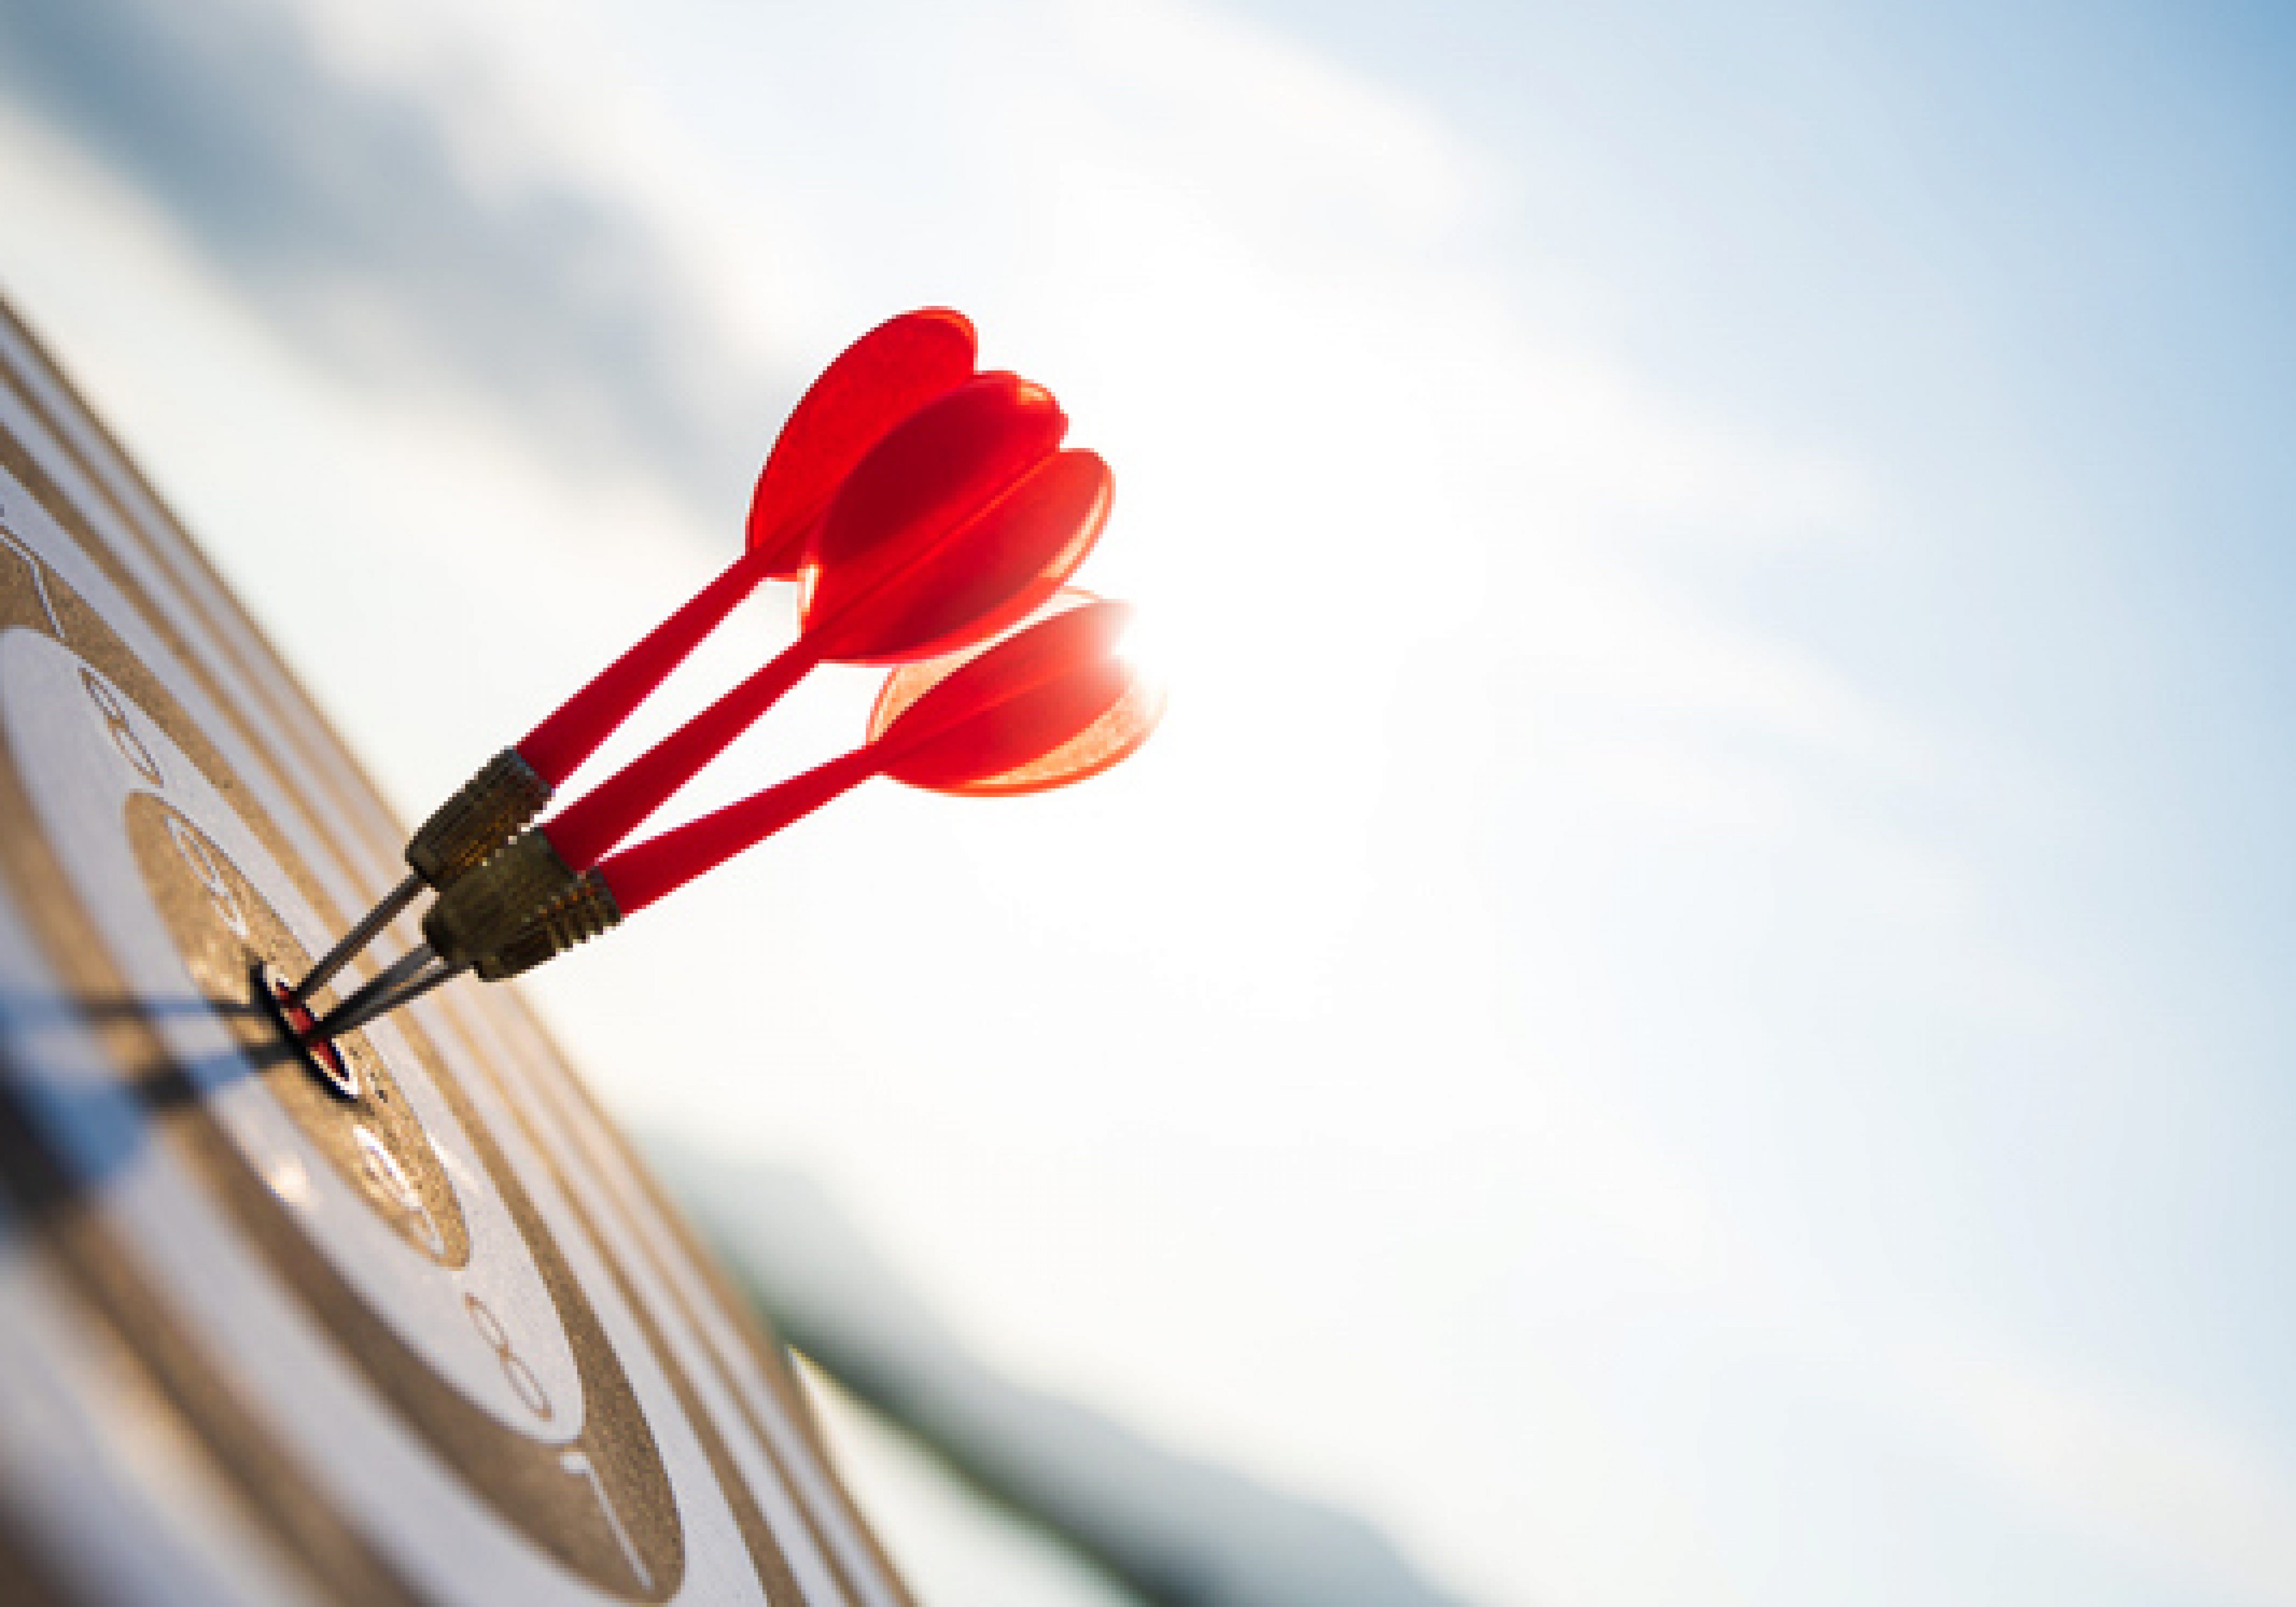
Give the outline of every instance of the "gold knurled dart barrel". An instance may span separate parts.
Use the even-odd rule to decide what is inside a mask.
[[[426,941],[394,963],[299,1035],[307,1045],[332,1038],[404,1006],[469,969],[489,981],[515,977],[619,923],[622,914],[603,876],[594,870],[575,876],[539,832],[529,832],[477,872],[455,883],[424,919]]]
[[[514,937],[476,960],[475,970],[482,980],[492,981],[516,976],[590,939],[603,934],[623,917],[603,878],[594,869],[579,877],[571,891],[521,928]]]
[[[580,878],[568,866],[542,832],[529,831],[518,836],[476,871],[447,885],[422,921],[426,939],[439,957],[455,967],[474,964],[497,951],[576,892]]]
[[[441,891],[462,881],[499,851],[543,808],[554,789],[512,748],[498,753],[431,815],[409,840],[405,857],[413,873],[385,896],[317,962],[289,995],[291,1002],[303,1006],[413,902],[425,884]]]
[[[553,787],[512,748],[499,752],[428,818],[407,842],[405,857],[409,865],[432,887],[442,891],[491,858],[540,812],[553,795]]]

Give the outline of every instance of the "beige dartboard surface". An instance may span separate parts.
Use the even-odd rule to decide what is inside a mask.
[[[0,307],[0,1603],[798,1603],[889,1607],[908,1601],[834,1478],[787,1359],[718,1276],[563,1059],[507,988],[453,988],[346,1041],[358,1094],[347,1098],[288,1051],[256,994],[264,965],[291,974],[402,873],[402,830],[213,571],[19,322]]]

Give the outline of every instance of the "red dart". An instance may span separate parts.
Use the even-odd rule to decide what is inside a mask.
[[[428,947],[447,966],[479,963],[568,910],[564,901],[591,880],[585,874],[824,658],[880,661],[980,638],[1061,584],[1097,538],[1111,503],[1108,469],[1095,454],[1055,450],[1067,423],[1049,393],[1007,373],[979,375],[906,419],[872,449],[841,485],[816,536],[799,640],[742,683],[544,826],[521,833],[475,871],[447,886],[423,922]]]
[[[872,717],[872,738],[861,748],[576,873],[561,860],[543,831],[527,832],[483,868],[447,890],[424,920],[425,941],[306,1035],[321,1040],[373,1019],[472,969],[488,980],[516,976],[610,928],[876,774],[938,791],[986,793],[1030,791],[1079,780],[1119,761],[1144,742],[1161,716],[1161,699],[1117,650],[1130,609],[1070,592],[1049,613],[993,644],[892,678]]]
[[[841,481],[878,442],[920,407],[961,385],[973,373],[975,332],[963,315],[946,309],[926,309],[899,316],[858,339],[825,369],[793,410],[760,473],[748,518],[744,551],[729,568],[514,745],[519,755],[553,788],[562,784],[735,607],[766,578],[798,578],[805,565],[808,539]]]
[[[972,324],[961,313],[934,307],[900,316],[865,335],[843,352],[795,408],[759,475],[746,528],[747,547],[767,557],[769,578],[794,579],[803,571],[810,533],[847,474],[893,426],[927,403],[964,382],[973,373],[976,344]]]
[[[596,863],[738,736],[816,662],[886,663],[938,652],[1001,630],[1057,589],[1088,552],[1107,519],[1111,481],[1104,462],[1090,451],[1056,451],[1067,422],[1049,392],[1008,373],[980,374],[922,408],[887,434],[847,477],[817,528],[799,639],[750,677],[541,829],[567,868],[577,873]]]
[[[1161,701],[1115,650],[1132,611],[1125,603],[1082,600],[925,677],[903,707],[873,724],[874,734],[866,745],[756,795],[603,860],[594,871],[624,917],[656,901],[873,775],[882,774],[913,786],[953,792],[1027,792],[1083,779],[1119,761],[1144,743],[1161,715]]]
[[[1164,702],[1163,686],[1146,674],[1135,674],[1123,698],[1090,726],[1069,741],[1012,769],[951,783],[904,776],[914,784],[956,795],[979,796],[1016,795],[1062,786],[1088,778],[1122,760],[1143,742],[1160,721]],[[921,697],[994,644],[988,642],[944,657],[902,665],[889,675],[873,708],[868,723],[869,739],[875,742],[894,721]],[[1046,611],[1047,615],[1092,605],[1099,600],[1079,588],[1063,587]]]
[[[373,940],[427,883],[443,890],[490,858],[727,615],[765,579],[799,577],[823,513],[846,476],[893,428],[926,404],[960,387],[973,373],[976,340],[971,322],[954,310],[928,308],[898,316],[859,338],[824,370],[786,421],[758,481],[748,519],[743,553],[726,570],[514,745],[499,754],[419,827],[406,849],[412,873],[345,934],[291,991],[291,1002],[300,1005]]]

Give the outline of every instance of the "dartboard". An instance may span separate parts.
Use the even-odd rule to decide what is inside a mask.
[[[451,988],[343,1039],[330,1065],[298,1053],[269,1006],[268,980],[294,974],[402,873],[403,830],[189,538],[14,316],[0,308],[0,1602],[798,1603],[891,1607],[908,1600],[840,1484],[789,1359],[715,1267],[511,987]]]

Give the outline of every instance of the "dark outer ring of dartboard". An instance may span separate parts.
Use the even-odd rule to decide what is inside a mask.
[[[380,1601],[415,1599],[412,1587],[351,1523],[323,1505],[280,1451],[255,1410],[234,1398],[216,1365],[150,1302],[143,1281],[127,1275],[133,1254],[79,1212],[69,1232],[47,1211],[45,1240],[75,1288],[132,1346],[168,1398],[187,1415],[246,1505],[262,1515],[289,1552],[335,1594]],[[578,1228],[589,1235],[660,1362],[724,1490],[767,1592],[780,1600],[795,1595],[792,1581],[743,1478],[648,1307],[571,1189],[562,1190]],[[191,650],[21,442],[0,430],[0,459],[133,603],[257,752],[269,759],[276,780],[294,791],[310,768],[307,753],[299,770],[283,767]],[[779,1349],[756,1336],[753,1319],[704,1255],[691,1267],[753,1347],[760,1375],[820,1460],[810,1472],[829,1487],[850,1521],[852,1510],[820,1446],[818,1428]],[[67,1195],[74,1183],[42,1147],[20,1111],[0,1099],[0,1166],[20,1203],[39,1208]],[[209,779],[234,802],[312,905],[335,921],[341,916],[259,809],[255,809],[226,765]],[[779,1460],[763,1424],[725,1373],[726,1359],[708,1344],[703,1347],[758,1445],[769,1459]],[[697,1256],[690,1228],[666,1207],[640,1168],[634,1172],[639,1188],[680,1250]],[[854,1524],[882,1588],[898,1599],[905,1595],[865,1525]],[[166,722],[188,753],[211,747],[186,719]],[[569,1097],[602,1122],[586,1089],[553,1066]],[[45,411],[11,372],[0,375],[36,418]],[[155,685],[127,689],[147,708],[174,701]],[[285,676],[275,665],[268,672],[242,665],[246,679],[266,689]],[[843,1579],[838,1548],[824,1543],[821,1555]],[[148,542],[134,519],[114,504],[123,526]],[[797,1508],[818,1535],[819,1520],[801,1498]],[[626,1142],[606,1123],[604,1142],[626,1151]],[[554,1174],[558,1162],[551,1145],[536,1149]],[[66,451],[73,450],[63,430],[48,431]],[[480,1056],[476,1061],[499,1086],[499,1074]],[[313,819],[335,817],[331,809],[309,809]],[[102,478],[82,462],[91,484],[102,486]],[[696,1332],[700,1326],[688,1310],[680,1314]],[[33,344],[10,316],[19,340]],[[679,1307],[685,1299],[665,1279]],[[72,918],[85,919],[69,900]]]

